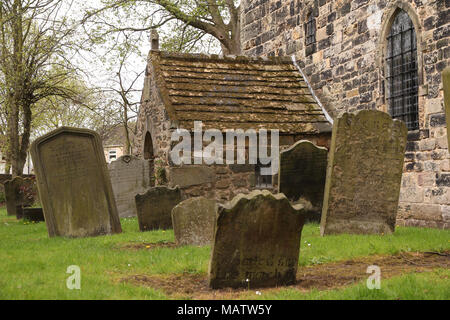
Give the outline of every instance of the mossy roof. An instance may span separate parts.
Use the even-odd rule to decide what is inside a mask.
[[[311,134],[330,131],[331,127],[321,108],[315,100],[301,74],[288,57],[281,57],[265,59],[257,58],[193,54],[173,54],[151,50],[149,62],[152,66],[155,81],[170,119],[177,122],[179,127],[192,130],[194,121],[202,121],[205,129],[213,128],[221,130],[232,129],[279,129],[281,133],[294,134],[298,133]]]

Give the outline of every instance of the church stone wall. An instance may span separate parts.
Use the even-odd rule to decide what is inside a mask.
[[[400,9],[406,11],[414,24],[417,38],[419,89],[419,130],[409,131],[397,224],[443,228],[450,228],[450,158],[447,142],[441,73],[450,61],[450,0],[416,0],[412,1],[360,0],[353,1],[345,0],[242,0],[242,47],[246,56],[271,56],[294,55],[324,106],[334,116],[363,109],[377,109],[387,112],[384,54],[387,34],[396,11]],[[316,24],[316,42],[306,46],[305,31],[308,14],[313,14]]]

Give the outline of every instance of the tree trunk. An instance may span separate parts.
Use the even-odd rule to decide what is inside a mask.
[[[127,123],[124,123],[125,137],[125,148],[126,154],[130,155],[131,153],[131,145],[129,133],[129,129]]]
[[[17,170],[23,173],[23,169],[25,165],[27,159],[30,139],[31,129],[32,113],[31,109],[32,105],[32,101],[24,101],[22,104],[22,114],[23,132],[21,137],[19,153],[19,165]]]
[[[23,88],[24,84],[23,38],[23,22],[22,17],[23,11],[21,0],[14,0],[13,9],[14,17],[12,34],[13,40],[13,69],[14,71],[12,100],[10,105],[11,111],[11,115],[9,131],[10,146],[10,157],[12,169],[12,176],[22,175],[25,161],[23,160],[21,142],[19,138],[19,123],[20,109],[24,100],[24,92]],[[26,128],[26,123],[23,124]],[[25,143],[28,143],[27,138]]]
[[[10,164],[12,168],[12,172],[13,176],[17,175],[18,160],[19,156],[18,154],[19,148],[19,133],[18,135],[19,129],[19,110],[16,102],[13,96],[7,104],[9,105],[9,109],[7,121],[7,155]]]
[[[9,161],[7,159],[6,165],[5,163],[5,168],[4,172],[5,174],[9,174],[11,169],[11,165]]]

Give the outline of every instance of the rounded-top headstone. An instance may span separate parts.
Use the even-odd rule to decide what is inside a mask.
[[[136,194],[145,192],[150,186],[150,161],[130,155],[124,155],[109,164],[108,168],[119,216],[120,218],[137,216],[135,201],[135,196]]]
[[[322,210],[323,199],[326,177],[328,149],[324,147],[320,147],[307,140],[300,140],[287,149],[280,153],[278,181],[278,191],[285,194],[288,199],[293,202],[302,201],[306,201],[310,202],[312,206],[306,217],[308,221],[320,222]]]

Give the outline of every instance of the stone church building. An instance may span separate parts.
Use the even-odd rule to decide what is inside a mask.
[[[401,225],[450,228],[450,155],[448,149],[441,74],[450,61],[450,0],[414,0],[397,1],[375,0],[241,0],[241,35],[243,52],[248,58],[225,58],[185,55],[168,55],[154,50],[150,53],[138,127],[141,149],[144,156],[163,166],[168,163],[167,153],[171,145],[170,132],[178,127],[191,128],[193,120],[200,120],[224,130],[227,125],[254,126],[270,124],[281,130],[280,144],[287,146],[300,139],[306,139],[327,147],[330,131],[324,115],[328,111],[334,118],[345,112],[354,112],[361,109],[376,109],[384,111],[405,122],[409,130],[397,223]],[[275,189],[277,180],[258,182],[258,166],[224,166],[181,168],[171,165],[165,178],[170,185],[171,177],[180,177],[174,183],[181,184],[188,195],[205,195],[222,201],[229,199],[237,192],[263,187]],[[268,74],[273,71],[282,72],[282,77],[295,76],[297,85],[280,88],[284,82],[274,83]],[[279,58],[294,56],[302,71],[297,70],[289,59]],[[258,86],[248,77],[263,78],[263,86]],[[176,170],[186,170],[180,174],[174,174]],[[310,112],[318,116],[311,119]],[[305,113],[305,105],[311,108]],[[306,89],[310,83],[312,91]]]
[[[150,160],[158,184],[166,184],[170,186],[179,186],[187,197],[202,195],[223,202],[231,199],[240,192],[246,193],[255,189],[268,189],[276,193],[277,187],[277,175],[261,175],[262,163],[250,164],[248,160],[250,139],[246,139],[245,152],[245,164],[205,164],[174,165],[169,153],[179,141],[171,141],[172,134],[179,129],[187,129],[193,138],[194,121],[202,121],[202,130],[217,129],[223,136],[224,154],[231,144],[226,141],[226,130],[255,130],[259,136],[259,129],[279,130],[279,143],[281,149],[285,149],[300,140],[308,140],[320,146],[329,146],[332,127],[298,69],[288,57],[282,58],[259,59],[242,57],[225,57],[190,54],[172,54],[151,50],[149,56],[140,112],[138,120],[137,148],[143,157]],[[237,150],[237,140],[234,138],[234,150]],[[192,152],[194,159],[196,154]]]
[[[342,0],[243,0],[242,5],[242,41],[245,54],[251,56],[274,56],[295,55],[321,102],[330,113],[336,116],[344,112],[351,112],[361,109],[378,109],[389,113],[395,118],[405,121],[409,131],[398,217],[398,224],[450,228],[450,155],[448,150],[441,73],[450,61],[450,0],[417,0],[411,1],[361,0],[354,1]]]

